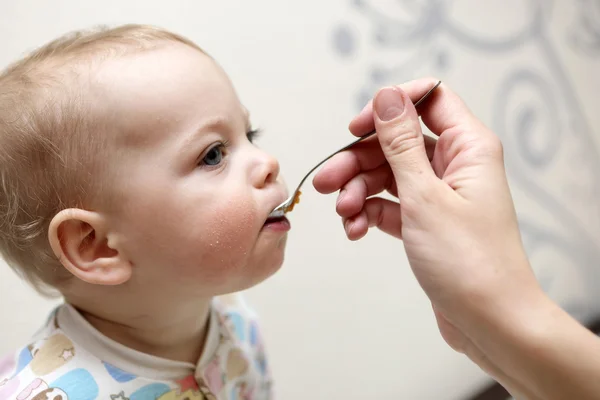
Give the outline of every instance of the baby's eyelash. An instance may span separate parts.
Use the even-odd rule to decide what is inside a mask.
[[[256,129],[250,129],[246,134],[247,137],[250,142],[252,143],[263,133],[262,129],[258,128]]]

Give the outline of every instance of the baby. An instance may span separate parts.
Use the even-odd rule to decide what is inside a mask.
[[[268,214],[288,196],[280,177],[278,161],[252,144],[256,133],[227,76],[212,58],[188,39],[154,27],[129,25],[116,28],[74,33],[55,40],[9,67],[0,76],[0,249],[7,264],[42,293],[58,292],[65,299],[28,345],[0,361],[0,399],[140,400],[265,399],[272,397],[270,373],[255,316],[234,293],[256,285],[276,272],[282,264],[289,225],[286,219],[268,220]]]

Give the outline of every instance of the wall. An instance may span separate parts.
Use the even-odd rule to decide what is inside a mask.
[[[5,0],[0,3],[0,66],[62,32],[99,23],[116,24],[130,22],[158,24],[189,36],[219,60],[231,76],[256,123],[267,130],[259,144],[279,156],[286,179],[293,185],[312,164],[350,140],[346,127],[349,120],[378,87],[424,75],[435,74],[458,91],[478,115],[503,138],[513,190],[528,250],[544,288],[578,318],[585,320],[598,312],[598,239],[600,231],[598,134],[600,77],[600,0],[508,0],[501,2],[424,0],[420,1],[342,0],[289,2],[270,0],[173,1],[106,0],[102,2]],[[280,274],[247,294],[263,318],[280,399],[353,399],[461,399],[487,381],[485,375],[461,356],[448,349],[440,338],[426,297],[422,294],[405,261],[401,243],[373,231],[360,243],[347,242],[334,211],[334,196],[323,197],[306,188],[301,205],[294,211],[286,264]],[[35,296],[5,268],[0,269],[1,318],[0,353],[24,341],[39,325],[54,304]]]

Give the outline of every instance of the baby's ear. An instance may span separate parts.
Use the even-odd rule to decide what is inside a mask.
[[[102,285],[119,285],[129,280],[132,273],[132,268],[131,264],[118,249],[111,247],[105,218],[97,212],[87,211],[79,209],[67,209],[59,212],[52,220],[49,227],[49,239],[52,250],[65,268],[78,278],[88,283]]]

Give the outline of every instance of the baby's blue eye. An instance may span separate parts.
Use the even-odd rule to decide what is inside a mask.
[[[220,144],[216,146],[215,146],[208,151],[202,160],[202,164],[209,166],[215,166],[221,163],[221,162],[223,158],[223,146],[224,145]]]

